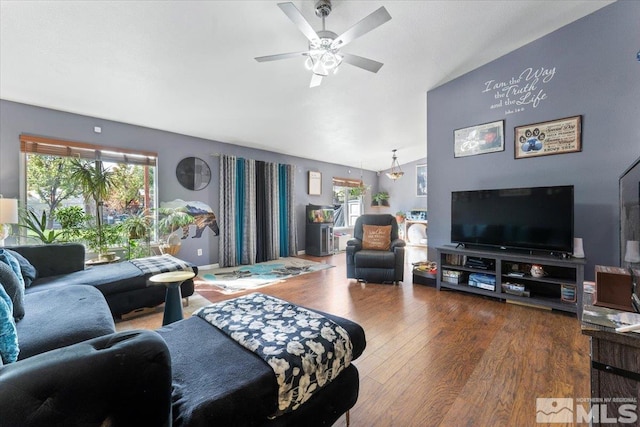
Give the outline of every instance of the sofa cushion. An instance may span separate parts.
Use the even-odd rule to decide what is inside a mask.
[[[9,265],[16,275],[21,284],[24,289],[24,280],[22,277],[20,265],[17,259],[8,251],[0,247],[0,261],[4,262],[5,264]]]
[[[101,292],[92,286],[66,286],[39,292],[30,292],[25,295],[26,316],[16,326],[20,344],[19,360],[50,350],[63,347],[92,338],[115,332],[115,325],[109,308]]]
[[[396,263],[396,257],[394,252],[389,251],[367,250],[358,251],[354,256],[355,264],[357,268],[373,268],[390,269],[394,267]]]
[[[15,321],[18,321],[23,318],[25,314],[24,303],[24,287],[18,278],[20,274],[16,274],[13,269],[3,262],[0,262],[0,284],[2,284],[13,305],[13,316]]]
[[[35,268],[38,277],[44,277],[71,273],[77,271],[84,269],[85,255],[85,249],[83,245],[78,243],[65,243],[63,244],[29,245],[11,247],[11,250],[19,253],[28,260],[31,265]]]
[[[3,287],[0,283],[0,358],[3,364],[11,363],[16,361],[18,357],[19,351],[16,328],[13,316],[11,300]]]
[[[370,225],[364,224],[363,227],[363,241],[362,245],[363,249],[388,251],[390,249],[391,237],[391,225],[385,226]]]
[[[9,249],[5,249],[5,251],[12,255],[18,261],[20,268],[21,274],[25,283],[25,287],[29,287],[33,281],[37,276],[37,270],[24,256],[17,252]]]
[[[32,292],[60,287],[70,285],[91,285],[98,288],[105,295],[123,292],[140,288],[141,283],[146,286],[142,271],[129,262],[121,262],[104,265],[94,266],[78,271],[72,273],[38,278],[28,292]]]

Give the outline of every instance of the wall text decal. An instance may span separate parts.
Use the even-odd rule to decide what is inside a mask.
[[[547,93],[545,92],[544,85],[553,79],[556,73],[556,67],[549,68],[545,67],[537,67],[539,68],[527,67],[516,76],[504,81],[491,80],[485,81],[482,93],[493,93],[493,98],[490,109],[505,108],[505,115],[517,113],[524,111],[529,107],[537,108],[541,102],[547,99]]]

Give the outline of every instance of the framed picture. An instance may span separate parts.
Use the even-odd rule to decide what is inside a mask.
[[[478,125],[456,130],[454,132],[454,158],[501,151],[504,151],[504,120],[500,120],[494,122]]]
[[[308,195],[321,195],[321,191],[322,185],[321,181],[322,177],[320,172],[310,171],[308,173]]]
[[[427,165],[426,164],[422,165],[416,165],[416,196],[420,197],[427,196]]]
[[[578,152],[582,151],[581,138],[581,116],[575,116],[556,120],[515,127],[514,140],[514,154],[516,159],[526,158],[565,153]]]

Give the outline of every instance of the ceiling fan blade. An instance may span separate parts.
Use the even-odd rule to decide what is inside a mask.
[[[321,84],[323,77],[323,76],[317,74],[313,74],[312,77],[309,88],[310,87],[311,88],[319,86]]]
[[[254,58],[256,61],[261,62],[273,61],[277,60],[288,59],[298,57],[305,56],[309,55],[308,54],[307,50],[302,52],[296,52],[280,54],[258,57]]]
[[[384,64],[370,59],[351,54],[345,53],[340,53],[343,57],[343,62],[349,63],[349,64],[363,69],[375,73],[377,73]]]
[[[351,27],[333,41],[332,48],[339,48],[345,45],[376,28],[391,19],[390,15],[384,7],[381,7]]]
[[[279,3],[278,6],[309,40],[314,40],[319,38],[316,32],[293,3],[289,2],[285,3]]]

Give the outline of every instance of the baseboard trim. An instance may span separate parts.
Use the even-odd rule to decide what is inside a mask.
[[[215,263],[216,264],[203,265],[197,267],[200,269],[216,269],[220,268],[219,263]]]

